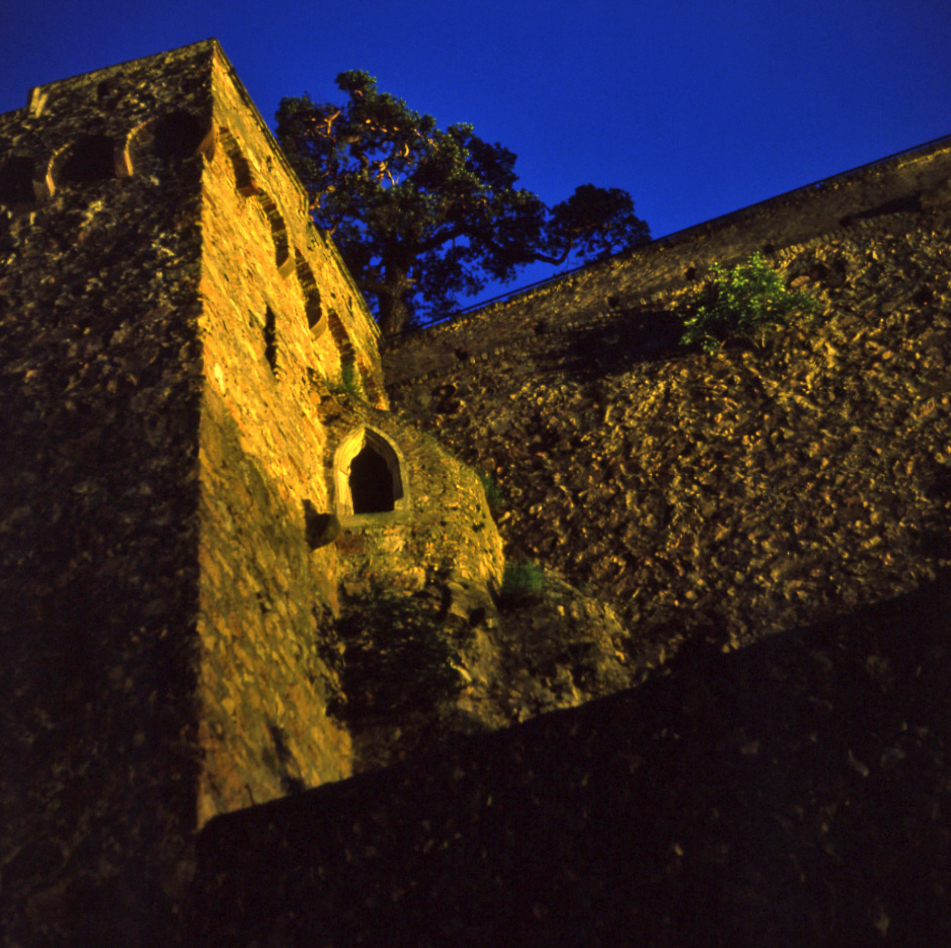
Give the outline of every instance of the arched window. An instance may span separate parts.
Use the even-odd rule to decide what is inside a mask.
[[[14,156],[0,164],[0,203],[11,206],[15,206],[20,204],[31,205],[35,203],[35,195],[32,182],[33,176],[33,161],[27,157],[20,157]]]
[[[352,460],[349,480],[352,504],[354,514],[382,513],[394,510],[395,501],[393,480],[389,466],[380,451],[371,444],[366,444]]]
[[[178,110],[164,115],[158,118],[152,130],[152,149],[157,157],[168,160],[183,160],[196,154],[205,137],[204,122],[194,113]]]
[[[304,295],[305,313],[312,336],[317,339],[327,330],[327,320],[324,316],[322,307],[320,294],[312,271],[300,252],[295,248],[295,258],[298,280]]]
[[[57,185],[90,185],[116,176],[116,171],[113,141],[105,135],[83,135],[64,152],[56,161],[56,168],[53,177]]]
[[[197,115],[186,111],[178,110],[147,120],[132,131],[127,140],[122,157],[122,173],[129,175],[145,166],[154,158],[169,164],[187,159],[196,154],[203,146],[210,147],[213,140],[206,132],[205,125]]]
[[[257,197],[268,219],[274,243],[275,253],[275,263],[281,276],[287,277],[294,268],[294,260],[290,254],[286,224],[275,203],[267,194],[259,190]]]
[[[404,464],[400,450],[384,434],[370,427],[365,427],[352,432],[338,447],[334,461],[334,482],[337,516],[343,526],[368,525],[402,519],[409,513],[410,505]]]

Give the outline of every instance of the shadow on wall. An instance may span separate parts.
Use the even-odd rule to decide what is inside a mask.
[[[951,938],[951,817],[946,802],[951,713],[947,680],[951,670],[948,575],[912,594],[857,611],[832,623],[783,634],[727,656],[715,652],[684,655],[668,676],[575,710],[553,713],[506,731],[483,735],[394,767],[212,821],[199,839],[199,893],[205,946],[243,945],[252,933],[281,930],[290,944],[443,945],[596,945],[623,948],[640,941],[660,948],[795,945],[799,948],[883,944],[947,944]]]
[[[663,360],[684,352],[678,343],[684,328],[681,319],[673,313],[662,311],[635,311],[618,314],[609,324],[590,326],[560,334],[553,350],[549,352],[543,350],[537,361],[540,369],[546,372],[557,368],[568,376],[585,381],[594,381],[609,375],[620,374],[638,363]]]

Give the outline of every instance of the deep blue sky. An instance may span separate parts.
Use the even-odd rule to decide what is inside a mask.
[[[481,136],[515,151],[522,184],[553,204],[582,183],[626,188],[656,237],[951,132],[951,0],[590,0],[568,3],[555,0],[356,0],[268,3],[245,0],[156,0],[150,3],[109,0],[1,0],[0,17],[0,112],[24,105],[28,87],[216,36],[264,116],[271,121],[280,97],[309,91],[316,100],[336,98],[335,75],[345,69],[363,69],[378,77],[380,88],[404,98],[413,109],[433,114],[441,125],[469,121]],[[551,273],[544,267],[516,283]]]

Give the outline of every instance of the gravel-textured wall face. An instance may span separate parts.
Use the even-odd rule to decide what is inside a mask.
[[[453,447],[465,460],[497,477],[511,509],[499,520],[509,556],[534,557],[613,606],[627,629],[630,681],[675,653],[685,638],[700,637],[718,649],[734,649],[757,638],[914,588],[950,556],[951,505],[947,482],[951,467],[948,366],[951,355],[951,293],[948,275],[948,215],[933,208],[872,217],[780,252],[773,259],[788,281],[822,300],[821,314],[812,325],[787,329],[762,347],[729,347],[712,357],[681,349],[675,342],[696,284],[683,285],[648,301],[618,296],[606,312],[601,297],[567,289],[533,302],[538,332],[492,356],[457,364],[453,371],[391,386],[393,403]],[[505,334],[505,314],[494,313],[495,325]],[[532,301],[513,304],[517,316]],[[398,347],[386,359],[399,360]]]
[[[333,245],[309,223],[305,195],[215,41],[35,89],[27,108],[0,118],[0,379],[5,411],[0,423],[0,558],[0,682],[4,694],[0,766],[0,927],[21,945],[174,943],[175,905],[187,886],[193,832],[212,816],[346,777],[352,768],[351,738],[328,704],[341,701],[338,580],[390,586],[403,597],[425,590],[441,620],[491,610],[501,574],[501,545],[477,477],[425,435],[402,426],[388,413],[375,325]],[[332,471],[340,440],[369,420],[398,446],[414,501],[395,531],[352,526],[338,544]]]
[[[472,590],[473,608],[486,605],[485,598],[498,593],[502,571],[501,541],[494,526],[482,485],[474,471],[447,451],[434,437],[404,424],[394,414],[377,410],[363,402],[342,396],[325,407],[323,414],[329,434],[328,468],[332,462],[332,449],[357,427],[380,431],[400,452],[402,487],[409,500],[405,514],[379,515],[379,524],[345,527],[336,545],[340,558],[340,574],[349,585],[378,586],[417,590],[434,583],[453,583]]]
[[[402,424],[386,410],[376,328],[331,244],[309,224],[302,192],[222,58],[214,67],[214,153],[205,164],[202,226],[205,243],[202,276],[205,391],[201,428],[201,543],[202,737],[205,765],[198,820],[346,776],[351,768],[351,737],[338,718],[327,717],[328,701],[345,699],[335,618],[382,594],[419,595],[431,608],[434,634],[452,635],[446,617],[489,617],[502,576],[501,542],[476,475],[426,436]],[[348,524],[339,505],[335,477],[348,484],[349,462],[338,455],[342,444],[363,426],[380,433],[399,455],[406,500],[398,511],[371,515],[364,524]],[[384,708],[387,734],[407,725]],[[343,534],[335,536],[336,514],[345,519]],[[357,765],[368,765],[368,755],[356,747]],[[337,585],[343,579],[345,596],[338,601]]]
[[[711,225],[391,348],[387,363],[402,418],[388,412],[375,326],[331,244],[307,223],[305,196],[216,43],[212,41],[32,90],[27,108],[0,117],[0,663],[0,930],[17,946],[176,944],[178,912],[189,878],[193,832],[210,818],[382,764],[457,732],[490,729],[625,688],[680,651],[684,661],[711,662],[757,639],[914,589],[951,561],[951,432],[948,148],[945,143]],[[731,261],[767,244],[788,280],[822,300],[817,323],[784,331],[767,344],[704,356],[675,346],[681,320],[713,259]],[[347,514],[351,450],[362,433],[382,451],[366,470],[402,469],[399,508]],[[468,464],[496,479],[504,496],[499,521],[511,555],[546,565],[546,587],[531,598],[501,597],[502,545],[480,480]],[[895,651],[865,656],[866,673],[887,692]],[[890,718],[880,760],[911,747]],[[453,828],[451,788],[434,805]],[[584,759],[569,784],[589,785]],[[853,772],[869,767],[847,747]],[[533,763],[512,779],[532,781]]]
[[[178,868],[187,859],[200,763],[194,698],[198,669],[196,641],[198,510],[197,450],[202,368],[199,335],[201,159],[141,149],[136,167],[121,163],[129,137],[146,119],[178,111],[200,117],[207,112],[210,47],[206,45],[40,88],[32,96],[33,107],[0,118],[0,165],[9,170],[8,155],[46,190],[37,200],[28,190],[6,191],[0,207],[0,580],[0,838],[0,928],[11,945],[132,944],[149,934],[162,939],[172,919],[169,902],[184,891]]]
[[[446,731],[497,726],[498,722],[470,707],[470,689],[461,695],[452,687],[442,700],[431,701],[422,679],[460,676],[459,685],[472,681],[465,654],[471,641],[498,628],[497,600],[503,569],[502,544],[477,473],[445,450],[434,438],[357,399],[341,394],[324,404],[322,414],[328,427],[328,471],[341,462],[335,449],[363,429],[385,439],[398,452],[399,474],[405,506],[392,512],[365,516],[363,525],[345,525],[335,543],[341,587],[342,627],[351,632],[342,636],[342,708],[354,739],[354,767],[361,771],[393,761]],[[403,653],[396,657],[398,632],[388,627],[402,617],[413,627]],[[387,679],[405,679],[390,701],[384,695]],[[362,667],[355,669],[352,657],[360,651]],[[415,689],[423,700],[415,703],[407,696]]]

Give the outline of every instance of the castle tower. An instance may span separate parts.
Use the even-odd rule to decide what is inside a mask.
[[[373,747],[379,733],[400,733],[400,721],[375,722],[369,738],[348,719],[354,737],[327,710],[343,704],[337,619],[343,606],[357,613],[382,595],[421,595],[432,636],[490,614],[502,567],[501,544],[476,473],[388,412],[374,322],[332,243],[311,224],[304,191],[215,40],[32,89],[26,108],[0,116],[0,520],[0,927],[18,946],[175,944],[189,884],[195,833],[211,818],[348,776],[354,767],[387,762]]]
[[[385,408],[374,324],[331,244],[309,222],[305,195],[215,40],[33,89],[26,108],[0,116],[0,340],[3,413],[0,422],[0,668],[3,717],[0,760],[0,928],[18,944],[164,944],[188,881],[191,835],[211,816],[345,776],[350,770],[349,737],[323,713],[329,672],[319,657],[322,632],[336,606],[337,551],[314,537],[314,521],[333,509],[325,474],[326,432],[317,411],[335,378],[358,385],[369,408]]]

